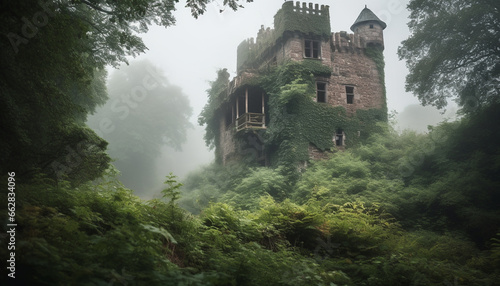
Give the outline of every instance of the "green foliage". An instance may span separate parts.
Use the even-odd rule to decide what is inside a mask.
[[[314,61],[305,61],[301,63],[290,62],[279,67],[270,73],[263,76],[263,86],[269,97],[269,114],[270,120],[266,133],[266,145],[273,155],[272,164],[276,166],[283,166],[283,172],[290,178],[295,176],[298,162],[308,161],[308,145],[311,144],[321,150],[336,150],[332,139],[338,129],[342,129],[346,135],[346,145],[355,146],[360,143],[362,139],[367,139],[365,134],[374,134],[383,130],[375,123],[385,120],[384,109],[361,110],[357,112],[356,116],[348,116],[343,107],[334,107],[314,101],[315,93],[315,85],[314,76],[326,76],[332,73],[330,69]],[[358,134],[363,134],[363,137],[358,137]]]
[[[229,85],[229,78],[230,76],[226,69],[222,69],[217,72],[217,79],[211,83],[211,88],[207,90],[208,96],[208,100],[198,119],[198,123],[201,125],[206,125],[205,129],[206,131],[204,137],[206,144],[212,149],[217,146],[219,146],[219,136],[220,130],[219,121],[220,115],[218,111],[222,104],[228,100],[227,89]],[[216,155],[218,154],[219,150],[216,150]]]
[[[38,172],[42,172],[57,180],[68,179],[74,184],[79,184],[99,177],[108,166],[110,159],[105,153],[106,143],[84,126],[87,116],[95,111],[96,107],[105,103],[107,99],[105,83],[106,77],[105,68],[108,64],[116,67],[127,60],[127,56],[135,56],[145,51],[146,47],[138,34],[146,32],[151,24],[166,26],[174,25],[175,20],[172,13],[175,9],[176,0],[157,0],[115,1],[108,0],[86,1],[47,1],[23,0],[0,3],[0,35],[0,56],[3,68],[0,74],[0,111],[1,115],[0,146],[4,153],[0,161],[2,173],[14,170],[28,180]],[[205,12],[207,0],[190,0],[187,4],[195,17]],[[237,0],[225,0],[224,4],[233,9],[240,7]],[[182,134],[171,134],[170,143],[184,140]]]
[[[178,177],[176,176],[171,173],[170,174],[166,176],[166,180],[164,182],[167,186],[166,188],[161,191],[163,198],[168,199],[170,205],[174,205],[176,202],[180,197],[180,191],[177,190],[182,187],[183,184],[177,182],[176,178]]]
[[[197,214],[211,203],[219,201],[220,198],[226,194],[236,189],[236,188],[247,175],[250,171],[249,167],[243,164],[228,164],[226,167],[216,163],[211,163],[213,164],[204,167],[190,174],[186,180],[185,184],[181,190],[183,196],[180,200],[179,203],[182,207],[195,214]],[[255,198],[251,192],[247,192],[249,197]],[[253,202],[248,200],[244,202],[250,204],[254,204]]]
[[[375,62],[378,73],[380,77],[380,82],[383,89],[383,105],[382,109],[383,113],[382,115],[383,121],[387,121],[387,111],[388,113],[386,96],[385,75],[385,62],[383,52],[383,50],[379,48],[375,47],[367,47],[365,51],[366,55],[372,59]]]
[[[110,158],[104,153],[106,142],[97,136],[83,124],[88,113],[93,112],[97,105],[104,103],[107,98],[104,84],[106,73],[102,65],[96,65],[88,55],[90,51],[87,39],[81,36],[87,34],[91,28],[89,24],[74,20],[62,11],[54,12],[55,8],[50,1],[48,11],[43,14],[48,19],[43,27],[24,28],[31,37],[27,40],[22,32],[23,23],[21,16],[31,22],[32,16],[43,10],[36,1],[18,1],[0,4],[2,12],[0,31],[3,36],[0,40],[1,59],[3,68],[0,77],[0,108],[1,116],[0,147],[5,151],[0,161],[2,173],[13,170],[27,179],[40,171],[60,180],[66,176],[76,183],[96,179],[107,167]]]
[[[191,9],[191,13],[193,17],[197,18],[201,15],[206,11],[206,5],[211,2],[209,1],[211,0],[187,0],[186,7],[188,7]],[[239,8],[244,8],[239,2],[240,0],[224,0],[223,5],[228,7],[235,11]],[[247,2],[249,3],[254,1],[252,0],[241,0],[243,2]]]
[[[193,216],[176,206],[180,184],[173,175],[167,175],[165,193],[169,201],[157,200],[141,201],[118,182],[110,169],[109,176],[94,184],[82,184],[76,189],[65,183],[55,186],[51,180],[41,177],[30,183],[21,185],[17,218],[20,225],[16,251],[19,255],[18,267],[31,274],[22,276],[25,284],[38,285],[68,284],[75,285],[102,284],[205,285],[333,285],[442,285],[454,280],[466,285],[493,285],[499,277],[492,263],[497,263],[497,241],[492,239],[493,247],[490,253],[482,253],[460,233],[437,233],[430,231],[405,231],[393,216],[386,212],[386,201],[375,203],[374,197],[359,195],[368,191],[350,194],[351,202],[338,204],[339,199],[324,186],[317,187],[303,205],[287,199],[279,203],[268,195],[258,197],[259,207],[245,212],[224,202],[215,203],[203,208],[200,216]],[[352,154],[348,151],[336,154],[329,160],[316,163],[309,174],[322,174],[327,177],[323,183],[336,178],[345,178],[344,182],[338,181],[337,188],[348,190],[363,180],[368,188],[380,179],[373,174],[383,174],[379,168],[385,160],[392,162],[394,156],[404,156],[387,148],[392,141],[381,135],[371,146],[363,146],[361,155]],[[265,189],[280,186],[279,170],[251,169],[249,178],[244,178],[249,169],[241,172],[238,179],[219,186],[245,193],[259,192],[259,183]],[[198,173],[196,185],[189,181],[185,184],[199,187],[210,179]],[[305,173],[298,186],[307,186]],[[356,156],[369,157],[375,166]],[[390,190],[378,189],[384,197]],[[413,141],[408,134],[399,139]],[[215,179],[232,176],[227,169],[227,173]],[[405,192],[396,192],[396,196],[403,196]],[[222,167],[215,165],[204,170]],[[393,142],[395,147],[402,142]],[[395,201],[394,196],[386,199]],[[5,215],[7,210],[0,210]]]
[[[239,195],[243,195],[245,197],[240,200],[240,204],[251,201],[251,198],[257,196],[269,195],[280,200],[284,199],[286,196],[288,185],[286,178],[281,174],[279,169],[276,170],[267,168],[258,168],[250,170],[252,172],[244,178],[239,185],[235,188],[235,192]]]
[[[488,1],[468,0],[464,1],[450,0],[437,2],[428,0],[416,0],[409,3],[410,17],[409,27],[412,32],[410,37],[403,42],[398,52],[401,59],[405,59],[410,72],[406,80],[406,89],[415,93],[423,105],[431,104],[439,108],[445,107],[449,98],[456,98],[458,103],[466,113],[476,112],[478,107],[498,101],[499,84],[498,79],[500,72],[498,42],[499,22],[498,11],[500,7],[498,1]]]
[[[432,129],[427,139],[422,144],[430,148],[419,154],[421,164],[415,166],[412,174],[407,177],[408,184],[423,190],[425,196],[412,195],[419,205],[426,206],[425,212],[434,226],[438,227],[434,221],[440,221],[452,230],[456,226],[465,231],[477,243],[481,245],[488,241],[497,231],[500,224],[499,210],[500,204],[500,197],[498,192],[500,168],[499,159],[500,150],[498,146],[500,139],[496,131],[498,127],[495,122],[499,120],[498,112],[500,108],[499,104],[491,104],[479,113],[465,117],[460,122],[446,123]]]
[[[321,270],[317,272],[323,280],[336,277],[346,285],[440,285],[454,283],[469,285],[483,285],[495,281],[499,274],[495,267],[498,263],[496,238],[490,241],[498,231],[499,224],[498,203],[498,148],[495,122],[498,122],[498,106],[492,105],[476,115],[465,117],[457,122],[430,127],[428,135],[407,131],[399,134],[383,123],[375,125],[379,132],[352,148],[332,154],[329,159],[311,163],[305,171],[286,187],[290,199],[276,203],[271,196],[261,197],[259,208],[251,207],[269,186],[279,186],[279,179],[274,181],[266,178],[284,174],[282,169],[257,168],[250,172],[241,172],[231,188],[219,191],[218,201],[233,204],[236,208],[251,209],[251,214],[239,213],[254,221],[248,228],[261,234],[254,237],[262,247],[278,252],[289,249],[314,257]],[[286,105],[301,97],[308,82],[299,80],[277,91],[285,93],[280,103]],[[248,196],[236,199],[235,193],[254,194],[255,200]],[[299,69],[282,70],[291,74]],[[233,221],[237,221],[238,214],[234,214]],[[479,248],[492,248],[483,252]]]
[[[500,233],[497,233],[495,237],[491,239],[492,243],[491,256],[492,261],[494,262],[494,266],[498,268],[500,265]]]
[[[337,205],[330,206],[330,209],[335,210],[328,216],[332,217],[328,221],[327,225],[331,243],[335,244],[339,244],[337,251],[342,253],[344,250],[347,255],[355,258],[364,255],[366,255],[383,252],[383,243],[392,236],[399,234],[399,227],[390,214],[386,213],[376,204],[369,206],[359,202],[347,203],[341,206]]]
[[[191,176],[182,190],[173,175],[166,176],[165,200],[142,201],[116,180],[116,170],[106,169],[109,159],[103,152],[107,144],[83,124],[87,115],[106,100],[103,65],[115,63],[143,48],[138,38],[131,34],[133,21],[141,32],[151,20],[169,24],[173,1],[151,2],[84,1],[80,3],[57,2],[49,22],[15,52],[8,38],[0,41],[4,66],[0,82],[2,89],[2,147],[6,154],[0,166],[14,167],[19,175],[16,197],[16,263],[20,284],[27,285],[370,285],[493,285],[498,282],[499,177],[498,106],[493,103],[456,123],[446,123],[430,129],[429,135],[420,135],[409,132],[398,134],[376,121],[384,121],[385,110],[359,111],[356,118],[347,117],[343,108],[334,108],[314,102],[314,76],[327,75],[332,71],[312,61],[285,64],[259,80],[274,103],[265,146],[275,151],[274,169],[234,165],[225,167],[212,165]],[[344,128],[350,148],[334,153],[328,160],[312,163],[303,174],[297,174],[297,163],[306,160],[306,153],[295,152],[311,142],[323,151],[333,147],[332,140],[311,126],[334,132],[336,128]],[[19,30],[19,15],[31,15],[39,11],[34,1],[1,3],[3,34]],[[221,71],[221,78],[210,90],[213,99],[202,120],[216,132],[215,111],[224,102],[228,76]],[[463,90],[470,96],[469,86],[482,86],[479,91],[486,91],[491,85],[478,64]],[[458,15],[488,8],[472,5],[456,11]],[[187,1],[197,14],[207,1]],[[471,21],[497,23],[487,12],[484,19],[465,17]],[[183,203],[201,214],[194,217],[176,204]],[[381,68],[381,53],[370,54]],[[8,212],[4,203],[0,208],[2,221]],[[495,65],[490,61],[485,68],[495,74]],[[217,132],[206,138],[216,144]],[[107,175],[100,180],[88,183],[102,174]],[[463,29],[463,23],[457,20],[457,30]],[[4,246],[0,256],[9,257]],[[423,4],[427,1],[412,1],[413,5]],[[4,275],[0,284],[10,283]],[[476,33],[487,39],[490,33]],[[53,170],[52,162],[62,163]],[[226,1],[232,9],[236,2]],[[443,13],[439,8],[430,15]]]
[[[263,243],[271,250],[280,248],[280,240],[285,239],[287,245],[299,246],[312,249],[316,246],[315,239],[319,236],[319,232],[316,228],[321,222],[320,216],[316,213],[311,212],[302,207],[295,204],[287,200],[277,204],[270,196],[266,197],[261,197],[260,202],[261,209],[256,212],[253,216],[256,222],[266,226],[262,229]]]
[[[313,101],[316,95],[315,76],[331,76],[331,67],[326,66],[315,60],[307,59],[301,62],[295,62],[291,61],[264,73],[256,79],[252,79],[252,84],[262,87],[269,99],[267,105],[267,117],[269,121],[263,139],[267,151],[271,156],[271,165],[279,170],[293,184],[297,177],[298,166],[309,159],[308,149],[310,144],[323,151],[336,151],[333,139],[338,129],[342,129],[346,136],[346,145],[353,147],[368,139],[368,134],[376,134],[384,131],[384,127],[377,123],[387,121],[386,108],[363,110],[358,110],[355,116],[348,115],[343,107],[319,103]],[[221,111],[228,98],[229,75],[226,70],[220,70],[218,74],[218,79],[212,83],[212,87],[209,91],[209,101],[200,116],[199,123],[206,124],[206,131],[205,138],[207,145],[213,147],[219,145],[220,121]],[[370,53],[377,62],[377,67],[383,70],[383,58],[380,50],[375,50]],[[217,151],[215,157],[220,158]]]

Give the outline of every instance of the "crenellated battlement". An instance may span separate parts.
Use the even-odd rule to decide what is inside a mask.
[[[262,25],[257,35],[256,39],[252,38],[247,39],[242,41],[239,45],[237,49],[237,65],[238,71],[244,64],[255,60],[259,56],[268,48],[274,45],[276,41],[277,37],[275,30],[270,28],[266,28]]]
[[[330,53],[360,53],[362,49],[372,46],[383,49],[383,30],[387,25],[371,12],[366,6],[350,29],[355,33],[351,34],[343,31],[332,33],[330,25],[329,6],[297,1],[288,1],[283,4],[281,9],[274,15],[274,29],[261,26],[256,38],[245,39],[237,48],[237,72],[247,69],[257,69],[263,65],[270,65],[280,61],[293,58],[295,60],[309,57],[305,54],[304,42],[300,43],[291,38],[299,38],[311,40],[322,43],[330,42],[331,51],[325,50],[326,46],[322,47],[321,58],[330,57]],[[294,42],[293,47],[289,45],[290,41]],[[277,54],[278,49],[283,50]]]
[[[291,1],[286,3],[282,6],[287,6],[292,5],[293,7],[293,12],[308,14],[319,15],[329,15],[329,6],[327,5],[323,5],[319,6],[319,4],[308,3],[304,2],[297,1],[295,2]]]
[[[332,33],[331,43],[332,51],[335,52],[353,52],[357,49],[361,49],[364,48],[364,42],[362,38],[357,34],[348,33],[344,31]]]
[[[314,34],[325,38],[329,37],[331,32],[330,23],[329,6],[303,2],[298,2],[288,1],[283,4],[281,9],[276,14],[274,17],[274,25],[277,35],[281,36],[286,32],[300,32],[304,34]]]
[[[283,4],[281,8],[274,17],[274,29],[261,27],[258,33],[256,40],[252,38],[245,40],[238,46],[237,53],[237,69],[240,70],[245,64],[248,69],[250,63],[255,61],[270,48],[276,44],[276,42],[293,34],[299,34],[317,37],[327,41],[331,37],[331,33],[329,11],[329,6],[303,2],[298,2],[288,1]]]

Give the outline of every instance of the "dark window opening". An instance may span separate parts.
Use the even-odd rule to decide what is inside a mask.
[[[262,98],[261,94],[257,93],[251,93],[249,94],[248,103],[248,112],[251,113],[262,113]]]
[[[245,96],[243,95],[238,98],[238,111],[237,118],[238,118],[244,114],[245,114],[246,110]]]
[[[371,23],[369,26],[370,29],[373,29],[374,27],[373,23],[372,25]]]
[[[320,42],[318,41],[309,40],[305,40],[304,47],[304,56],[307,58],[320,58]]]
[[[347,104],[353,104],[354,102],[354,87],[350,86],[346,86],[346,94]]]
[[[319,58],[319,43],[316,41],[311,42],[313,43],[313,58]]]
[[[341,129],[337,129],[335,136],[335,145],[338,146],[343,146],[344,144],[344,139],[343,130]]]
[[[316,99],[317,102],[321,102],[325,103],[326,101],[326,83],[322,82],[317,82],[316,85],[317,96]]]

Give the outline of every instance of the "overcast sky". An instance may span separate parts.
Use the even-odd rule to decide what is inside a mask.
[[[207,12],[196,20],[191,16],[189,9],[184,8],[185,1],[180,1],[174,14],[177,20],[176,25],[172,27],[152,27],[149,33],[142,36],[149,50],[138,58],[147,58],[164,70],[172,84],[179,85],[190,98],[195,118],[199,114],[206,101],[206,95],[205,91],[208,87],[208,81],[215,79],[216,71],[220,68],[226,68],[234,77],[236,70],[236,50],[239,43],[245,39],[256,36],[261,26],[273,27],[274,15],[282,6],[284,0],[256,0],[252,3],[246,3],[244,8],[234,12],[229,7],[220,14],[222,0],[217,0],[208,5]],[[407,0],[372,0],[330,1],[320,0],[312,3],[329,5],[331,22],[332,32],[345,31],[351,32],[349,29],[363,8],[365,4],[388,25],[384,32],[385,43],[386,73],[386,81],[389,110],[402,111],[407,105],[419,102],[410,94],[404,92],[404,80],[407,73],[404,62],[399,61],[396,53],[400,42],[408,37],[408,12],[406,8]]]
[[[148,59],[163,70],[171,83],[181,87],[189,97],[193,111],[192,122],[197,125],[197,118],[207,99],[206,91],[209,87],[209,81],[214,80],[218,69],[226,67],[233,77],[236,71],[236,52],[238,44],[245,39],[256,36],[261,25],[272,28],[275,14],[282,6],[284,0],[256,0],[252,3],[244,3],[245,8],[235,12],[228,8],[221,12],[223,0],[217,0],[209,4],[205,14],[196,19],[191,16],[189,9],[185,8],[185,0],[177,4],[177,10],[174,14],[177,20],[175,27],[151,27],[150,31],[142,36],[149,50],[138,58]],[[336,1],[319,0],[312,3],[329,5],[332,32],[347,31],[351,33],[349,29],[366,5],[380,18],[388,24],[384,31],[385,47],[387,102],[389,111],[403,112],[407,106],[418,104],[418,100],[411,94],[404,91],[405,76],[408,72],[404,62],[398,60],[397,49],[401,42],[408,37],[409,31],[407,25],[409,13],[406,8],[408,0],[366,0]],[[196,150],[197,154],[187,155],[195,157],[184,159],[188,161],[206,163],[213,159],[213,154],[207,151],[202,140],[202,129],[198,127],[189,134],[191,141],[187,147],[191,152]],[[194,166],[185,166],[177,170],[161,170],[162,173],[173,171],[181,176]]]

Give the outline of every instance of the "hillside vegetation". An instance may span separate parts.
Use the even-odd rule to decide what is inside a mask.
[[[449,100],[456,100],[463,116],[460,120],[429,128],[428,134],[396,133],[385,123],[375,124],[375,119],[385,119],[385,111],[365,112],[364,120],[353,124],[370,124],[369,132],[362,132],[359,142],[344,151],[336,150],[329,138],[316,138],[312,143],[325,144],[323,149],[332,151],[330,159],[307,163],[305,153],[295,154],[298,144],[310,144],[293,136],[294,120],[280,123],[278,109],[271,109],[270,142],[285,147],[269,168],[260,167],[248,162],[224,166],[215,163],[193,173],[181,184],[173,174],[167,175],[159,199],[141,200],[122,184],[107,152],[108,142],[86,125],[87,119],[113,95],[106,90],[106,66],[117,66],[147,49],[139,36],[153,23],[167,27],[173,25],[176,0],[92,1],[0,1],[0,40],[2,67],[0,74],[0,163],[4,200],[0,207],[2,226],[0,254],[2,269],[7,270],[0,279],[0,285],[323,285],[383,286],[452,285],[498,285],[500,280],[500,99],[499,1],[459,0],[410,0],[410,36],[399,49],[399,57],[406,60],[410,72],[405,87],[416,94],[421,103],[444,108]],[[270,78],[284,80],[269,90],[279,105],[308,95],[311,77],[303,65],[280,70],[298,72],[302,79],[291,83],[288,76]],[[146,143],[159,147],[163,139],[176,146],[182,143],[184,130],[165,130],[147,123],[148,130],[138,126],[129,138],[141,139],[142,131],[152,130],[145,142],[117,149],[140,154]],[[209,144],[216,143],[212,113],[216,109],[206,109],[201,121],[208,126],[205,138]],[[195,18],[206,10],[210,0],[189,0],[186,4]],[[236,10],[251,0],[223,0],[223,6]],[[104,118],[100,131],[112,131],[111,118]],[[162,110],[161,105],[145,102],[146,112]],[[154,88],[150,77],[141,80],[144,89]],[[123,121],[130,110],[120,104]],[[144,157],[128,161],[141,167]],[[300,113],[313,106],[311,101],[301,107]],[[190,108],[184,103],[183,113],[186,119]],[[188,127],[187,120],[181,120],[181,129]],[[307,168],[297,168],[299,162],[307,164]],[[137,101],[145,99],[136,92]],[[154,159],[155,152],[146,155]],[[319,74],[329,71],[318,69]]]
[[[279,168],[274,169],[241,164],[229,166],[210,165],[191,175],[182,187],[173,174],[167,177],[162,199],[142,201],[115,179],[116,173],[111,168],[103,179],[75,187],[40,176],[28,182],[18,182],[18,209],[17,275],[24,285],[334,285],[494,285],[500,276],[499,197],[500,144],[496,124],[499,119],[498,106],[492,106],[479,115],[465,117],[460,122],[445,123],[433,128],[425,135],[408,132],[397,134],[388,127],[359,147],[332,154],[329,160],[314,162],[300,175],[296,184],[289,184]]]

